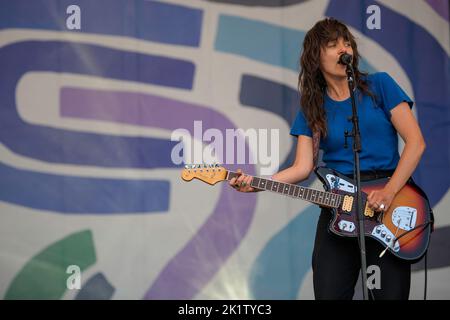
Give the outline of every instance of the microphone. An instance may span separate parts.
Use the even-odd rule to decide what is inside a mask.
[[[338,63],[344,65],[348,65],[352,63],[352,55],[345,53],[343,53],[339,58]]]

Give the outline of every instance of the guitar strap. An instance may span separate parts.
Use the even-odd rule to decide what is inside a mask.
[[[320,131],[315,130],[314,132],[313,130],[313,163],[314,169],[316,169],[318,164],[318,159],[320,140]]]

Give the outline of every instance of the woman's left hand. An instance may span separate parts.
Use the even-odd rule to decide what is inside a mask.
[[[376,211],[387,211],[393,200],[395,196],[395,192],[387,187],[386,185],[383,189],[378,190],[374,190],[370,192],[367,199],[369,203],[369,207],[375,210]]]

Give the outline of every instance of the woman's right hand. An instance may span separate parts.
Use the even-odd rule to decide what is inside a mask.
[[[231,179],[229,183],[231,187],[240,192],[253,192],[260,191],[260,189],[255,188],[251,187],[251,184],[253,177],[244,174],[241,169],[239,169],[235,172],[238,174],[237,178],[235,177]]]

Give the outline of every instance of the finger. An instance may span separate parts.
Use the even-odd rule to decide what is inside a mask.
[[[375,192],[374,190],[370,192],[367,198],[369,201],[370,204],[372,202],[373,204],[373,197]]]
[[[236,176],[232,179],[236,179],[236,182],[242,174],[242,173],[241,169],[237,169],[236,174]]]
[[[240,186],[239,188],[239,185],[235,184],[234,185],[230,185],[233,189],[238,190],[239,190]]]
[[[246,175],[241,175],[237,180],[237,183],[242,184],[243,180],[244,182],[245,176]]]
[[[229,184],[233,186],[236,182],[237,179],[234,177],[230,180]]]
[[[371,207],[373,209],[378,209],[379,204],[377,203],[379,202],[373,201],[369,201],[369,207]]]
[[[382,211],[386,211],[388,207],[386,203],[388,202],[386,201],[380,201],[380,203],[379,210]]]

